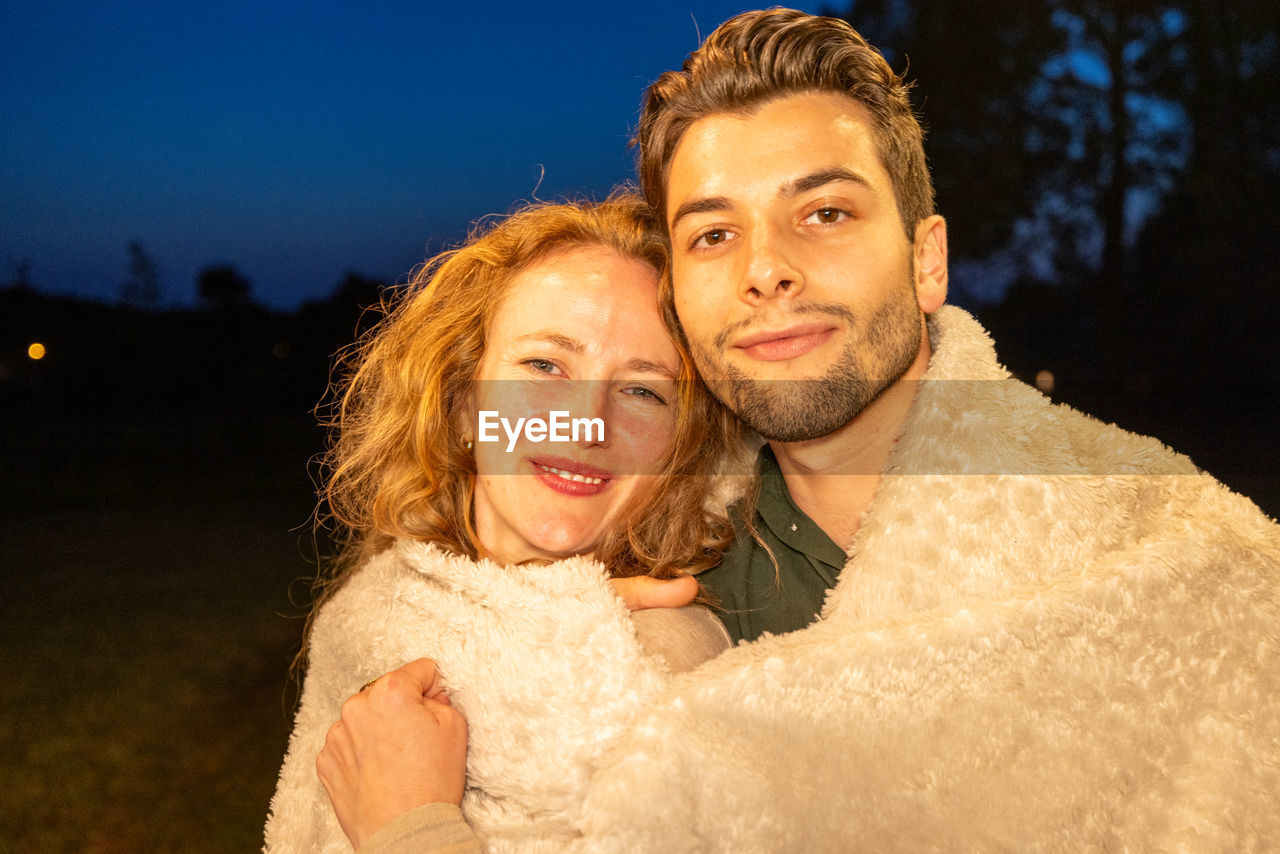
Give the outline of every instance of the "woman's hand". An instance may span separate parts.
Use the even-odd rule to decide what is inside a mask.
[[[316,760],[317,773],[331,800],[342,829],[355,848],[397,815],[425,803],[444,802],[460,804],[464,788],[467,730],[464,717],[450,706],[434,662],[424,658],[410,663],[375,680],[343,704],[340,720],[333,725]]]
[[[699,592],[697,582],[692,576],[685,576],[672,579],[661,580],[647,576],[616,578],[609,580],[615,592],[624,602],[631,611],[643,610],[653,608],[675,608],[691,604]]]

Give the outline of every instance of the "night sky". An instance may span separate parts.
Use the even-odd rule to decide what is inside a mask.
[[[730,15],[753,6],[727,0],[664,0],[642,3],[462,3],[80,2],[22,0],[8,4],[0,39],[0,282],[10,282],[23,261],[38,289],[114,301],[127,274],[127,244],[139,240],[159,268],[165,306],[194,303],[196,273],[205,266],[230,263],[251,280],[255,301],[284,310],[330,293],[347,270],[396,281],[427,256],[462,238],[472,221],[526,199],[603,194],[633,173],[629,140],[644,87],[664,70],[678,66],[704,35]]]

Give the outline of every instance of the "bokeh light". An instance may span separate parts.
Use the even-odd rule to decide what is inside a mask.
[[[33,360],[39,360],[44,358],[46,354],[46,348],[41,342],[35,342],[30,344],[27,351],[29,358]]]

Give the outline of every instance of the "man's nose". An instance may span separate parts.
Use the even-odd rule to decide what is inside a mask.
[[[769,299],[798,296],[804,287],[804,278],[796,259],[796,248],[789,237],[782,230],[775,227],[764,226],[753,229],[747,240],[746,267],[740,292],[742,299],[753,304]]]

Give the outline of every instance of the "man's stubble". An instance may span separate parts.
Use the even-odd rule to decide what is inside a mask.
[[[917,356],[921,339],[921,322],[913,285],[909,283],[860,325],[854,313],[844,304],[803,304],[794,310],[796,314],[820,314],[842,318],[852,334],[826,374],[813,379],[791,380],[753,380],[740,367],[726,365],[718,350],[701,343],[690,343],[695,362],[711,391],[750,428],[767,440],[782,442],[802,441],[826,436],[846,425],[906,373]],[[723,347],[728,336],[722,332],[716,343]]]

